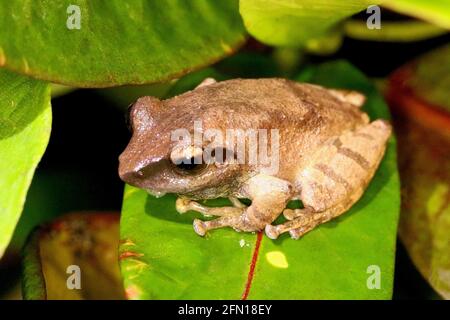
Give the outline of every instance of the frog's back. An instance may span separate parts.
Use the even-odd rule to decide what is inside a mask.
[[[291,117],[302,117],[312,110],[318,115],[324,116],[331,112],[335,117],[337,113],[343,113],[351,116],[360,114],[359,110],[350,104],[339,100],[327,89],[319,86],[305,83],[300,83],[280,78],[265,78],[261,79],[236,79],[223,81],[204,86],[192,91],[185,93],[170,100],[175,104],[181,100],[185,103],[189,103],[191,107],[198,107],[204,110],[214,108],[214,109],[226,107],[227,110],[243,113],[258,113],[265,112],[270,113],[287,114]]]
[[[221,113],[223,121],[231,124],[239,117],[255,124],[262,125],[279,124],[280,120],[297,127],[306,125],[309,120],[317,120],[321,119],[320,123],[313,121],[316,129],[318,125],[332,125],[337,122],[341,127],[345,122],[352,127],[361,122],[362,112],[356,107],[340,100],[327,89],[319,86],[305,83],[299,83],[280,78],[265,78],[261,79],[236,79],[219,82],[201,87],[169,100],[173,104],[180,104],[187,105],[197,114],[210,112]]]

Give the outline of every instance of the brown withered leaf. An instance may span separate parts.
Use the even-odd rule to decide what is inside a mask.
[[[24,250],[23,283],[23,295],[25,299],[46,299],[50,300],[59,299],[90,299],[124,299],[124,293],[118,264],[119,224],[119,213],[72,213],[56,220],[49,225],[36,230],[30,238]],[[71,266],[79,266],[81,289],[70,289],[67,283],[76,283],[69,279],[76,272],[67,268]]]
[[[437,92],[447,92],[447,97],[450,90],[448,81],[439,81],[439,75],[443,74],[442,69],[450,70],[449,58],[443,53],[448,52],[448,48],[441,48],[441,54],[436,52],[412,63],[400,69],[392,75],[387,96],[393,111],[398,142],[398,154],[402,191],[402,207],[399,228],[400,237],[414,263],[433,288],[444,298],[450,299],[450,138],[450,114],[444,105],[436,104],[437,99],[432,99],[422,94],[424,90],[416,86],[422,84],[425,88],[433,83],[442,87],[433,89]],[[427,78],[417,70],[428,70]],[[441,63],[435,60],[442,56]],[[420,75],[421,79],[414,79]]]

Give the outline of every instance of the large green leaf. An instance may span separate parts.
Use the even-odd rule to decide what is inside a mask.
[[[10,240],[22,210],[28,188],[31,182],[34,171],[45,150],[49,139],[51,128],[50,88],[48,84],[11,73],[5,70],[0,69],[0,258]]]
[[[205,239],[195,234],[192,228],[192,220],[199,215],[193,212],[181,215],[175,211],[175,195],[156,198],[139,189],[127,186],[125,190],[121,221],[121,240],[120,251],[121,269],[128,298],[135,299],[243,299],[390,299],[392,292],[395,247],[399,200],[399,184],[396,165],[395,139],[391,138],[385,158],[362,199],[349,212],[337,219],[317,228],[296,242],[285,235],[274,241],[261,234],[239,233],[229,229],[214,230]],[[336,87],[355,88],[368,94],[368,101],[365,107],[372,118],[389,117],[386,106],[374,87],[362,74],[345,62],[338,62],[307,69],[300,79]],[[367,285],[368,278],[379,266],[381,285],[379,289],[369,289]],[[228,200],[219,199],[206,201],[207,205],[224,205]]]
[[[199,0],[173,0],[161,1],[141,0],[125,1],[119,0],[97,1],[82,0],[42,1],[11,0],[0,3],[0,64],[15,71],[31,75],[38,78],[79,87],[101,87],[125,84],[138,84],[156,82],[181,75],[201,66],[209,64],[232,52],[244,39],[244,29],[238,11],[238,0],[217,1]],[[67,21],[71,27],[77,12],[68,6],[77,4],[80,11],[80,29],[68,29]]]
[[[252,78],[277,76],[277,67],[272,59],[266,56],[252,53],[240,52],[221,61],[214,68],[210,67],[201,69],[190,73],[178,79],[167,82],[137,86],[133,85],[98,89],[97,91],[111,101],[118,107],[124,110],[132,103],[140,97],[148,95],[162,98],[179,94],[192,89],[206,78],[211,77],[217,80],[224,80],[233,77]]]
[[[349,0],[345,1],[337,0],[240,0],[240,11],[247,29],[254,37],[267,44],[281,46],[305,46],[309,40],[322,37],[325,34],[340,21],[352,15],[365,9],[371,4],[375,4],[380,1],[369,2],[365,0]]]

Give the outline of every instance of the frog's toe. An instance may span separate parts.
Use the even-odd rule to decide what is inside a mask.
[[[186,198],[178,198],[176,201],[176,210],[181,214],[185,213],[190,210],[190,202],[192,201]]]
[[[203,236],[206,234],[207,230],[207,228],[205,222],[198,219],[195,219],[193,222],[193,226],[194,230],[198,235]]]
[[[295,240],[298,240],[303,234],[303,232],[299,229],[294,229],[289,231],[290,237]]]
[[[279,230],[278,230],[277,226],[275,226],[268,224],[270,225],[266,225],[265,230],[266,235],[271,239],[277,239],[280,234]]]
[[[288,220],[293,220],[302,216],[308,215],[314,212],[314,209],[307,207],[308,208],[298,209],[290,209],[288,208],[283,210],[283,216]]]

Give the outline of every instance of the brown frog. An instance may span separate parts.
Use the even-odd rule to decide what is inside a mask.
[[[284,232],[289,232],[292,238],[298,238],[318,225],[344,213],[360,198],[374,174],[383,156],[392,128],[386,120],[369,121],[367,114],[359,110],[366,99],[362,94],[352,91],[327,89],[320,86],[281,79],[237,79],[220,82],[208,78],[194,90],[163,101],[153,97],[141,97],[130,109],[130,119],[133,135],[126,149],[120,156],[119,176],[127,183],[142,188],[155,195],[174,193],[179,196],[175,206],[180,213],[193,210],[218,218],[208,221],[194,220],[194,231],[202,236],[209,230],[224,227],[231,227],[238,231],[254,232],[264,229],[268,237],[275,239]],[[216,208],[204,206],[194,200],[214,198],[228,197],[234,206]],[[277,155],[277,164],[253,160],[263,149],[272,155]],[[305,208],[292,210],[284,208],[293,198],[301,200]],[[262,133],[270,132],[270,143],[259,145],[261,141],[269,142],[269,137],[255,140],[251,133]],[[275,225],[271,224],[282,212],[288,222]],[[238,198],[247,198],[252,201],[250,206],[245,206]],[[239,132],[233,139],[223,139],[230,132]],[[243,145],[244,153],[237,154],[238,147]]]

